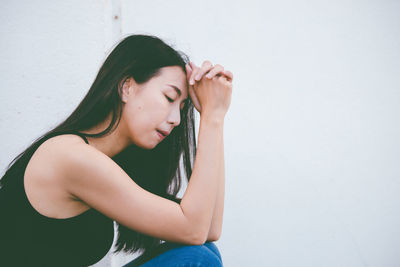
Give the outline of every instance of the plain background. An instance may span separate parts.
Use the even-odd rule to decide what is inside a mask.
[[[8,0],[2,2],[0,13],[0,112],[1,144],[0,167],[3,173],[8,163],[40,135],[51,129],[71,113],[87,92],[107,54],[115,43],[128,34],[142,33],[155,35],[187,54],[198,66],[205,60],[220,64],[235,74],[231,106],[226,118],[224,134],[225,140],[226,191],[223,234],[217,244],[222,254],[225,266],[316,266],[387,267],[400,265],[400,163],[400,107],[400,1],[379,0],[369,1],[254,1],[139,1],[117,0],[90,1]],[[131,255],[113,255],[109,254],[95,266],[120,266],[135,256]]]

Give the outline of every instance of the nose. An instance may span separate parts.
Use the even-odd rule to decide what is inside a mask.
[[[180,112],[179,108],[177,109],[174,108],[170,113],[168,117],[168,123],[175,125],[173,126],[178,126],[180,123]]]

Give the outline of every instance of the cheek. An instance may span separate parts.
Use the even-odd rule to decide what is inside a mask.
[[[139,105],[133,105],[128,107],[127,111],[129,119],[130,128],[139,134],[143,134],[149,131],[151,131],[158,127],[162,124],[166,117],[168,112],[168,104],[165,103],[168,102],[158,98],[156,99],[153,98],[151,101],[144,101]]]
[[[145,109],[145,113],[148,118],[149,121],[152,121],[158,125],[155,126],[157,126],[165,120],[168,115],[168,113],[171,103],[167,101],[167,100],[163,94],[162,96],[158,97],[153,97],[150,101],[146,103]]]
[[[128,130],[132,140],[135,144],[143,148],[150,149],[154,148],[159,142],[157,137],[156,128],[158,128],[164,124],[166,120],[170,106],[168,101],[163,101],[163,98],[154,97],[149,101],[141,101],[140,104],[131,103],[130,106],[126,105],[123,114],[124,114]]]

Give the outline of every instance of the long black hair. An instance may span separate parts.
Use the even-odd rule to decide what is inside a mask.
[[[121,86],[126,79],[132,77],[139,84],[143,84],[160,73],[160,68],[168,66],[180,66],[186,75],[185,65],[189,62],[189,58],[183,52],[176,50],[157,37],[150,35],[137,34],[125,37],[118,43],[108,56],[101,67],[94,81],[86,95],[77,107],[63,122],[37,139],[24,151],[15,158],[8,166],[5,174],[0,181],[0,191],[7,191],[8,184],[12,185],[15,181],[11,178],[17,173],[17,169],[28,162],[34,151],[42,141],[54,133],[68,131],[75,131],[80,132],[86,136],[95,138],[103,136],[113,131],[119,124],[122,112]],[[181,164],[185,169],[186,180],[189,182],[196,150],[194,106],[189,97],[181,113],[181,123],[160,143],[153,149],[149,150],[143,149],[133,144],[129,146],[112,158],[139,186],[155,194],[179,203],[180,199],[176,197],[182,185],[182,177]],[[118,232],[118,237],[114,254],[120,251],[131,252],[143,252],[160,244],[162,240],[136,231],[116,222]],[[81,132],[91,128],[104,121],[110,114],[112,115],[110,123],[106,129],[100,132],[91,134]]]

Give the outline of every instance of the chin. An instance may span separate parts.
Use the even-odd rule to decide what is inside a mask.
[[[153,141],[155,140],[145,140],[147,139],[141,140],[136,138],[132,138],[132,143],[136,146],[142,149],[149,150],[150,150],[156,147],[159,144],[156,142]]]
[[[158,145],[156,144],[152,144],[154,145],[148,144],[137,144],[135,145],[143,149],[149,150],[153,149]]]
[[[143,149],[150,150],[154,149],[160,142],[145,142],[147,143],[143,143],[137,144],[137,146]]]

